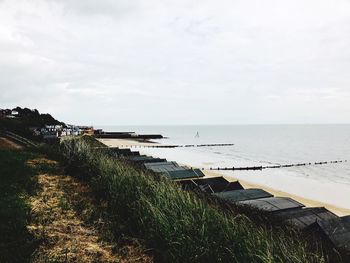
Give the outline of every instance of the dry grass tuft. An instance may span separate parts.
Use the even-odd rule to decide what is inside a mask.
[[[30,202],[32,209],[32,217],[31,224],[27,226],[30,232],[43,241],[41,245],[34,254],[32,262],[99,262],[152,262],[151,258],[143,253],[141,248],[132,246],[120,248],[113,244],[101,240],[101,235],[97,228],[87,222],[86,219],[91,212],[87,209],[77,212],[75,208],[78,203],[85,203],[84,207],[89,207],[93,211],[93,200],[90,195],[89,187],[69,176],[58,174],[40,174],[38,177],[38,183],[41,190],[34,196],[30,198]],[[55,161],[42,158],[27,161],[29,165],[55,164]]]
[[[32,159],[27,161],[27,164],[34,167],[40,165],[58,165],[58,162],[53,160],[48,159],[44,157],[40,157],[38,158]]]
[[[65,183],[69,183],[72,179],[67,176],[59,175],[52,175],[44,174],[38,176],[38,182],[42,190],[35,196],[30,199],[33,217],[32,224],[28,226],[28,229],[39,238],[45,240],[36,252],[33,262],[41,262],[45,259],[68,262],[114,262],[118,261],[118,257],[112,253],[111,246],[100,241],[98,235],[94,229],[85,225],[72,208],[67,199],[65,192],[60,189],[60,184]]]

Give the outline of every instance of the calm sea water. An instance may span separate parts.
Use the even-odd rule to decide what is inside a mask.
[[[255,166],[274,164],[281,164],[328,161],[337,160],[349,160],[347,163],[329,164],[325,165],[274,169],[268,169],[261,171],[226,171],[225,175],[264,185],[295,194],[343,207],[350,208],[350,129],[350,125],[235,125],[231,126],[101,126],[106,131],[134,131],[140,133],[159,133],[169,138],[158,141],[162,144],[197,144],[220,143],[235,143],[230,147],[177,148],[173,149],[138,149],[143,153],[159,157],[165,157],[170,160],[191,166],[208,168],[210,167]],[[197,131],[201,137],[196,138]]]

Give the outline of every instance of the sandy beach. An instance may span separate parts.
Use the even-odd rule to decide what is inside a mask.
[[[153,146],[156,144],[152,142],[145,142],[136,140],[126,139],[105,139],[100,138],[99,141],[106,145],[110,147],[128,148],[137,147],[137,148],[144,147]]]
[[[220,171],[215,171],[205,170],[204,172],[206,176],[221,176],[225,177],[229,181],[234,181],[238,180],[242,184],[244,188],[260,188],[265,190],[271,193],[276,196],[289,197],[294,199],[308,207],[325,207],[334,213],[340,216],[350,215],[350,209],[339,207],[335,205],[320,201],[307,198],[274,188],[252,182],[253,181],[239,179],[231,175],[229,176]],[[134,147],[141,152],[143,146],[151,146],[155,144],[151,142],[140,142],[135,140],[117,139],[99,139],[99,141],[110,147]],[[306,191],[308,190],[304,187],[300,188]]]

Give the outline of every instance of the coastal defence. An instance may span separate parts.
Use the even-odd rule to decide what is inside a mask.
[[[229,182],[223,176],[215,177],[206,177],[201,171],[202,169],[194,169],[179,165],[175,162],[170,162],[165,159],[155,158],[143,155],[136,151],[131,151],[131,149],[123,149],[112,147],[111,150],[115,157],[122,158],[135,163],[135,155],[137,158],[137,165],[143,169],[164,175],[170,179],[177,182],[183,190],[199,192],[229,203],[250,207],[269,214],[283,223],[289,224],[302,231],[316,233],[322,236],[335,248],[346,253],[350,253],[350,216],[346,216],[340,217],[323,207],[308,207],[292,198],[276,196],[260,188],[252,189],[244,189],[238,181],[234,182]],[[210,168],[210,170],[257,170],[278,168],[307,165],[321,165],[325,164],[347,162],[347,160],[337,160],[328,162],[320,162],[271,166],[219,168]]]
[[[160,134],[137,134],[134,132],[106,132],[98,130],[94,133],[94,137],[96,138],[109,139],[129,139],[144,140],[159,139],[163,139],[164,137]]]
[[[314,162],[302,163],[284,164],[280,165],[262,166],[258,166],[238,167],[218,167],[214,168],[210,167],[209,170],[257,170],[270,169],[283,168],[287,168],[301,166],[310,166],[317,165],[334,164],[346,162],[348,162],[348,160],[336,160],[332,161],[328,161]],[[205,169],[203,168],[202,168],[203,170]]]
[[[173,145],[161,145],[157,144],[151,145],[122,145],[119,147],[126,148],[133,148],[131,147],[138,148],[180,148],[184,147],[187,148],[206,147],[221,147],[234,146],[234,144],[230,143],[226,143],[222,144],[195,144]]]
[[[187,148],[206,147],[222,147],[233,146],[235,145],[231,143],[219,144],[195,144],[173,145],[161,145],[153,143],[150,143],[146,145],[121,145],[118,147],[116,148],[184,148],[182,147]],[[143,136],[147,136],[149,135],[145,135]],[[105,139],[107,138],[103,138],[101,139]],[[156,136],[158,135],[153,135]],[[117,138],[120,139],[122,138]],[[112,148],[114,147],[109,147]]]

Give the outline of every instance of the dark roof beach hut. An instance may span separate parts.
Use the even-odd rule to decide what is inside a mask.
[[[128,148],[123,149],[117,148],[110,148],[113,153],[114,153],[116,157],[120,157],[135,156],[140,156],[140,153],[137,151],[132,151]]]
[[[258,209],[263,211],[270,212],[280,211],[290,209],[294,209],[304,207],[304,205],[291,198],[285,197],[267,197],[269,198],[264,198],[253,200],[248,200],[237,202],[240,204],[247,205]]]
[[[346,216],[344,217],[340,217],[327,220],[317,221],[308,227],[307,230],[312,231],[316,231],[327,240],[335,247],[342,250],[350,259],[350,216]]]
[[[221,177],[214,177],[212,178],[194,179],[178,181],[181,186],[183,190],[197,190],[208,193],[215,193],[229,191],[235,190],[239,190],[243,189],[242,185],[237,181],[233,182],[228,182],[225,178]]]
[[[169,171],[165,173],[164,173],[167,177],[173,180],[185,179],[194,178],[200,178],[205,176],[201,170],[197,169],[183,169],[185,170]]]
[[[180,166],[175,162],[167,162],[166,160],[163,162],[146,162],[143,164],[145,168],[157,173],[162,173],[172,180],[188,179],[193,178],[199,178],[204,177],[204,176],[203,172],[199,169],[192,169],[185,167]]]
[[[165,172],[181,170],[185,170],[185,168],[180,166],[175,162],[158,162],[154,163],[145,163],[143,164],[145,168],[151,170],[155,172]]]
[[[167,160],[166,159],[156,158],[149,156],[142,155],[138,156],[131,156],[127,158],[132,161],[140,164],[149,163],[163,162],[167,162]]]
[[[280,218],[283,221],[290,223],[295,226],[301,229],[303,229],[307,227],[316,222],[338,218],[338,216],[331,212],[327,209],[323,207],[308,207],[310,208],[305,208],[286,210],[279,211],[275,212],[276,217]]]
[[[235,190],[223,192],[215,193],[214,195],[218,197],[227,201],[234,202],[238,202],[248,200],[260,199],[261,198],[273,197],[273,195],[261,189],[242,189],[240,190]]]

